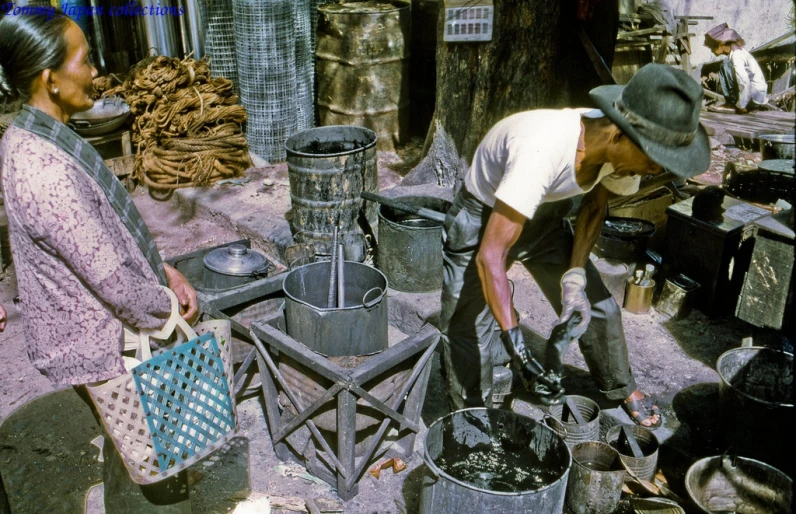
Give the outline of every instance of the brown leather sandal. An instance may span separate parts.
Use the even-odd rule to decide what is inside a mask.
[[[658,407],[649,395],[645,395],[642,399],[626,401],[622,402],[622,407],[631,418],[635,424],[648,429],[653,430],[661,426],[662,422],[662,416]],[[645,420],[655,415],[659,415],[657,423],[648,426],[641,423]]]

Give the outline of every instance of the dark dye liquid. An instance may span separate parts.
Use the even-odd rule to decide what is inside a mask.
[[[363,145],[355,141],[319,141],[315,140],[298,150],[303,153],[312,154],[324,155],[342,153],[358,149],[365,145]]]
[[[481,445],[466,452],[466,456],[462,458],[463,451],[444,451],[435,461],[440,469],[455,479],[465,482],[479,488],[492,491],[513,493],[517,492],[537,490],[554,482],[560,477],[561,473],[529,463],[536,459],[531,458],[528,451],[516,451],[506,452],[500,444],[492,444],[491,446]]]

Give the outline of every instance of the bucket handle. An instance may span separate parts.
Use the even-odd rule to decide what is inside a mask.
[[[379,300],[378,299],[381,295],[383,293],[383,289],[379,287],[374,287],[369,290],[363,295],[362,299],[362,303],[365,308],[370,308],[377,304]],[[378,291],[378,296],[369,303],[366,300],[372,291]]]
[[[435,471],[433,466],[430,463],[426,453],[425,449],[422,449],[418,452],[420,456],[426,467],[435,480],[439,480],[439,474]]]
[[[548,419],[553,421],[558,424],[560,428],[564,434],[562,438],[564,440],[566,440],[568,436],[568,431],[564,423],[553,416],[549,414],[545,414],[543,417],[545,424],[549,426],[547,422]]]

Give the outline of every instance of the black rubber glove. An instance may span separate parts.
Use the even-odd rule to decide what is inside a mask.
[[[532,356],[526,346],[523,334],[519,326],[514,327],[501,333],[501,340],[515,363],[520,370],[525,370],[535,376],[543,374],[544,370],[541,366]]]

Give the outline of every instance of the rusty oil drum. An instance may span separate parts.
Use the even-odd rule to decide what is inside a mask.
[[[370,129],[354,126],[327,126],[301,131],[291,136],[285,143],[287,154],[288,175],[290,186],[292,222],[295,241],[299,243],[314,244],[316,254],[330,255],[333,238],[333,228],[336,222],[340,228],[339,238],[345,249],[346,260],[363,261],[365,256],[365,245],[364,236],[358,224],[358,217],[363,201],[360,197],[362,190],[378,194],[378,178],[376,148],[377,135]],[[378,222],[378,205],[374,202],[364,202],[366,217],[372,227]]]
[[[409,86],[409,63],[411,40],[410,3],[397,1],[336,2],[320,6],[317,29],[316,61],[317,105],[320,125],[359,125],[373,129],[379,136],[378,149],[388,151],[405,140],[408,126]]]

